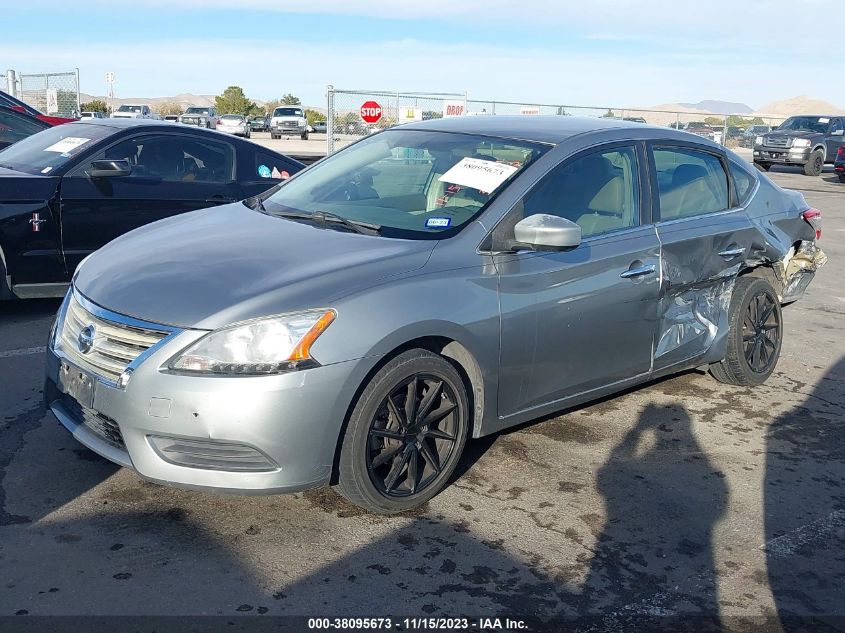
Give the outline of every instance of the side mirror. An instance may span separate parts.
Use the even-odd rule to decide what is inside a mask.
[[[831,136],[841,136],[845,135],[845,130],[841,129],[838,129],[831,132]]]
[[[92,162],[89,168],[86,172],[89,177],[94,178],[110,177],[127,176],[131,174],[132,168],[127,160],[98,160]]]
[[[547,214],[534,214],[523,219],[514,226],[515,247],[526,246],[539,251],[560,251],[570,249],[579,245],[581,241],[581,226],[563,217]]]

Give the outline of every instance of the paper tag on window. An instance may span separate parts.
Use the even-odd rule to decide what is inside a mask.
[[[823,118],[819,118],[818,122],[822,124],[826,124],[830,122],[830,118],[822,117]]]
[[[456,164],[438,179],[439,181],[473,188],[490,194],[519,169],[511,165],[467,157]]]
[[[92,139],[79,137],[66,137],[46,148],[43,151],[53,152],[61,154],[68,153],[77,148],[89,142]]]

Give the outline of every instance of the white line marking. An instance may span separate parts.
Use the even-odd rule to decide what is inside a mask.
[[[792,555],[796,550],[805,545],[825,539],[830,533],[845,527],[845,511],[837,510],[829,515],[769,541],[759,548],[765,551],[773,558],[785,558]]]
[[[0,358],[4,358],[18,356],[24,356],[28,355],[44,353],[46,351],[46,347],[42,346],[43,347],[37,347],[18,349],[14,350],[0,351]]]

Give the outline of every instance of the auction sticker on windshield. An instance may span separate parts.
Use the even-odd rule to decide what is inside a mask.
[[[89,142],[92,139],[79,137],[66,137],[44,149],[43,151],[52,152],[63,154],[71,152],[76,149]]]
[[[483,192],[492,193],[506,180],[519,169],[508,164],[485,160],[466,157],[461,160],[439,178],[439,181],[473,188]]]

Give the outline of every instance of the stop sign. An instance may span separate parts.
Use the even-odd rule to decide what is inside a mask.
[[[370,124],[378,122],[382,116],[382,107],[375,101],[367,101],[360,107],[360,116],[365,122]]]

